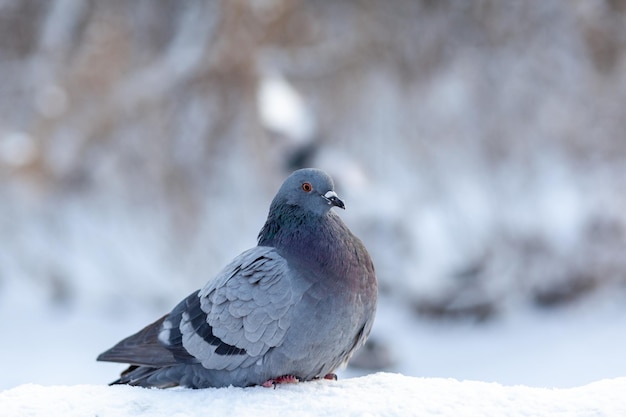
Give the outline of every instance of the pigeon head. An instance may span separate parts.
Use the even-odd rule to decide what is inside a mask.
[[[272,206],[283,205],[297,206],[307,211],[322,215],[326,213],[333,207],[338,207],[345,209],[344,203],[337,195],[334,190],[334,184],[331,178],[324,172],[317,169],[308,168],[298,170],[294,172],[285,180],[273,201]]]

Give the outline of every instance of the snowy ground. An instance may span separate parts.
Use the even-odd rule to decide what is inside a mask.
[[[626,416],[626,378],[600,381],[586,386],[570,389],[544,389],[519,386],[509,387],[492,383],[407,377],[398,374],[380,373],[368,376],[337,381],[322,381],[280,386],[276,389],[257,387],[196,390],[179,389],[169,390],[154,390],[123,386],[109,387],[99,385],[55,386],[25,385],[0,393],[0,408],[2,415],[13,417],[39,416],[54,417],[113,416],[117,417],[140,415],[158,417],[224,415],[247,416],[272,415],[325,416],[421,416],[425,415],[452,416],[480,416],[484,415],[503,416]]]

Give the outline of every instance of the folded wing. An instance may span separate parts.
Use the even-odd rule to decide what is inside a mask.
[[[292,309],[295,302],[289,268],[286,261],[271,247],[256,247],[243,253],[227,266],[202,289],[193,293],[176,306],[169,315],[163,317],[134,335],[130,336],[99,356],[97,360],[119,362],[155,368],[165,367],[180,363],[201,363],[206,369],[230,370],[251,365],[260,359],[268,350],[281,344],[291,323]]]

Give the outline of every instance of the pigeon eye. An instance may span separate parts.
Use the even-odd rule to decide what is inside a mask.
[[[312,191],[313,187],[312,186],[309,182],[304,182],[301,187],[303,191],[307,192],[307,193]]]

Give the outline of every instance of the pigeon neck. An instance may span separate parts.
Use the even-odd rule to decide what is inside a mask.
[[[373,277],[373,267],[365,249],[346,227],[338,216],[331,212],[321,215],[306,211],[296,206],[281,205],[278,210],[270,210],[267,221],[259,233],[258,245],[273,247],[292,264],[300,267],[307,272],[309,278],[342,288],[346,286],[357,288],[359,293],[372,291],[370,282]],[[354,260],[363,265],[355,270],[355,263],[345,260]]]
[[[260,232],[258,238],[258,242],[259,246],[270,246],[279,249],[283,249],[291,247],[298,242],[306,240],[314,239],[315,229],[315,225],[323,221],[324,215],[321,216],[314,213],[308,212],[297,206],[283,204],[279,208],[271,207],[267,220]]]

